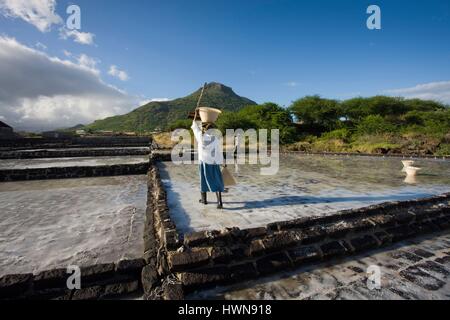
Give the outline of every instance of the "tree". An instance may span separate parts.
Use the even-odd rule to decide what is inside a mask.
[[[295,141],[296,131],[289,111],[274,103],[264,103],[266,104],[248,106],[236,113],[225,113],[220,116],[217,125],[220,130],[225,133],[226,129],[241,129],[245,130],[250,129],[265,129],[269,130],[276,129],[280,129],[280,143],[289,143]]]
[[[188,119],[184,119],[180,120],[177,120],[169,124],[168,127],[169,131],[173,131],[177,129],[190,129],[190,128],[192,124],[192,120]]]
[[[322,131],[329,131],[338,127],[340,123],[340,118],[344,115],[337,100],[325,99],[317,95],[313,96],[307,96],[294,102],[289,109],[296,117],[301,122],[307,125],[310,125],[317,128]]]
[[[216,124],[219,130],[225,133],[227,128],[228,129],[241,129],[246,130],[251,128],[255,128],[257,125],[249,119],[244,117],[242,117],[236,112],[224,112],[224,113],[220,115]]]
[[[412,99],[408,99],[403,102],[406,104],[409,111],[421,111],[425,112],[434,111],[442,111],[446,109],[446,106],[441,103],[434,101],[430,100]]]
[[[360,134],[375,135],[385,133],[394,132],[397,128],[380,115],[369,115],[360,122],[357,127],[357,133]]]
[[[360,97],[356,97],[348,100],[343,101],[341,104],[341,108],[343,115],[343,117],[352,123],[358,122],[366,117],[371,114],[371,110],[369,109],[367,101],[369,99]]]

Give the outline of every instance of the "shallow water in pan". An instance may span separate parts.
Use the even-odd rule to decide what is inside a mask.
[[[230,188],[223,196],[224,210],[216,209],[216,198],[214,194],[208,194],[210,203],[206,206],[199,203],[200,194],[198,171],[197,165],[176,165],[170,162],[160,163],[161,176],[168,193],[170,212],[179,231],[184,232],[218,229],[235,226],[242,228],[263,226],[271,222],[289,220],[308,215],[326,215],[340,210],[367,206],[372,204],[425,197],[450,191],[450,161],[422,159],[416,160],[414,165],[423,168],[415,179],[407,179],[402,170],[401,158],[301,155],[280,155],[280,167],[278,173],[272,176],[261,176],[259,165],[240,165],[238,174],[233,166],[229,166],[239,184]]]
[[[146,175],[129,176],[12,182],[0,183],[0,276],[7,274],[35,272],[56,268],[64,268],[71,264],[82,266],[97,263],[115,262],[123,258],[140,258],[143,253],[143,230],[147,193]]]

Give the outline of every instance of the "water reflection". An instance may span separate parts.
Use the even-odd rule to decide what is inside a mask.
[[[417,179],[415,175],[406,175],[405,180],[404,178],[404,183],[409,184],[413,184],[413,185],[417,184]]]

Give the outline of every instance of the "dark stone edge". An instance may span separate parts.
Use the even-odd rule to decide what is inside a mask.
[[[80,157],[98,157],[113,156],[111,157],[120,156],[128,156],[149,155],[150,151],[149,149],[126,149],[122,148],[108,149],[90,149],[86,148],[84,149],[79,149],[73,150],[69,149],[65,150],[46,150],[46,149],[34,151],[0,151],[0,159],[4,160],[7,159],[28,159],[51,158]]]
[[[279,154],[288,154],[311,155],[335,156],[352,156],[369,157],[392,158],[415,159],[433,159],[446,160],[450,160],[450,156],[421,155],[417,154],[378,154],[362,153],[328,152],[314,152],[292,151],[280,150]]]
[[[92,148],[115,147],[119,148],[124,147],[149,147],[153,141],[151,137],[126,137],[122,136],[110,137],[104,136],[106,137],[78,137],[56,138],[23,138],[3,140],[0,139],[0,152],[17,151],[31,149],[50,149],[73,148]]]
[[[68,290],[66,282],[71,273],[67,273],[67,270],[62,268],[47,270],[34,274],[13,274],[0,277],[0,300],[37,300],[60,299],[69,300],[74,298],[83,299],[84,295],[88,299],[96,299],[109,298],[138,291],[142,289],[142,284],[140,280],[141,271],[145,264],[145,260],[141,258],[136,259],[126,259],[113,263],[96,264],[88,266],[80,267],[81,271],[81,289]],[[92,288],[98,288],[98,294],[94,296]],[[85,293],[90,292],[89,298]]]
[[[413,154],[380,154],[358,153],[350,153],[328,152],[312,152],[292,151],[288,151],[280,150],[279,154],[306,155],[336,156],[352,156],[367,157],[388,158],[411,159],[430,159],[443,160],[447,161],[450,160],[450,156],[419,155]],[[153,153],[154,159],[160,161],[171,161],[171,155],[170,153],[171,149],[159,149],[159,151],[154,149]],[[191,150],[191,157],[193,160],[194,154]]]
[[[376,230],[371,233],[357,233],[341,239],[327,239],[317,243],[305,245],[299,244],[273,251],[266,252],[259,256],[251,256],[217,264],[211,260],[202,266],[195,265],[191,268],[181,269],[175,272],[186,293],[192,292],[217,286],[231,284],[241,281],[245,281],[272,274],[285,270],[292,270],[299,267],[359,254],[379,248],[387,247],[398,242],[419,236],[449,231],[450,227],[450,218],[447,214],[445,224],[440,224],[439,220],[444,218],[441,216],[427,221],[417,222],[383,230]]]
[[[98,166],[70,167],[35,168],[27,169],[16,169],[0,170],[0,182],[37,180],[60,179],[80,178],[95,177],[110,176],[131,175],[146,174],[150,165],[147,161],[142,163],[132,164],[126,164]]]
[[[150,158],[150,164],[148,174],[148,189],[146,218],[144,230],[144,245],[145,249],[144,256],[146,263],[141,275],[144,292],[144,299],[149,300],[176,299],[183,299],[184,295],[181,284],[170,270],[167,261],[168,252],[180,247],[180,236],[176,229],[175,223],[171,219],[167,202],[167,195],[162,182],[157,164],[159,160],[152,156]]]

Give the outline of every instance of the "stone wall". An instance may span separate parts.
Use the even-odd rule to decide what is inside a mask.
[[[4,151],[0,151],[0,159],[25,159],[48,158],[82,157],[96,157],[117,156],[140,155],[147,155],[151,152],[149,148],[140,147],[142,148],[119,148],[97,149],[84,148],[70,149],[57,149],[49,150],[45,149],[37,150],[22,150]]]
[[[219,231],[205,231],[186,234],[179,247],[168,251],[168,262],[170,271],[174,273],[187,292],[221,284],[226,284],[266,275],[285,269],[296,267],[304,264],[352,254],[390,244],[416,235],[450,229],[450,194],[425,199],[401,202],[386,203],[359,209],[342,211],[332,215],[323,217],[308,217],[289,221],[272,223],[264,227],[241,230],[237,228],[231,228]]]
[[[57,269],[41,272],[37,274],[27,274],[7,275],[0,278],[0,299],[21,300],[19,299],[32,300],[82,300],[105,299],[128,294],[141,290],[142,286],[140,279],[140,274],[145,263],[143,259],[135,259],[133,260],[122,260],[117,263],[99,264],[85,267],[81,267],[81,289],[77,289],[69,290],[66,283],[67,279],[71,274],[67,274],[66,269]]]
[[[157,149],[159,150],[152,150],[151,155],[152,159],[156,162],[160,161],[165,162],[171,161],[171,151],[167,151],[161,150]]]
[[[167,256],[168,248],[173,249],[179,246],[178,240],[179,236],[169,215],[169,210],[167,204],[167,196],[161,181],[158,168],[152,159],[148,175],[148,188],[147,207],[144,234],[144,244],[145,248],[144,257],[146,264],[142,271],[142,281],[145,299],[154,300],[164,299],[167,300],[180,300],[184,298],[184,293],[181,284],[170,271],[167,262]]]
[[[157,166],[152,162],[149,177],[149,193],[152,203],[148,215],[152,221],[153,239],[157,243],[158,251],[155,255],[153,278],[152,286],[145,292],[148,299],[181,299],[185,293],[206,288],[255,278],[302,265],[354,254],[394,243],[413,236],[450,229],[450,193],[423,199],[400,202],[389,202],[364,208],[341,211],[331,215],[322,217],[306,217],[288,221],[271,223],[262,227],[242,230],[234,228],[179,234],[174,223],[170,218],[165,190],[160,180]],[[143,277],[144,288],[147,280]],[[148,249],[152,248],[149,241]]]
[[[289,155],[289,154],[296,155],[311,155],[334,156],[349,156],[372,157],[390,158],[409,159],[431,159],[450,160],[450,156],[420,156],[400,155],[394,154],[390,155],[374,154],[352,153],[320,152],[322,153],[311,153],[296,151],[280,151],[280,154]],[[171,161],[171,152],[166,150],[152,150],[152,156],[155,160],[160,161]],[[194,160],[195,156],[194,151],[191,151],[191,159]],[[227,155],[224,151],[224,156],[226,159]]]
[[[282,150],[279,154],[291,154],[308,155],[341,156],[357,156],[376,157],[380,157],[384,158],[386,157],[391,158],[414,159],[438,159],[449,160],[450,156],[438,156],[430,155],[410,154],[404,155],[406,154],[381,154],[359,153],[353,153],[331,152],[315,152],[293,151],[288,151]]]
[[[83,137],[85,138],[77,137],[71,138],[26,138],[10,140],[4,140],[0,141],[0,150],[6,151],[11,150],[41,149],[70,148],[88,148],[111,147],[149,147],[152,141],[150,137]]]
[[[127,175],[146,174],[150,165],[147,161],[142,163],[134,164],[124,164],[104,166],[65,167],[39,168],[22,169],[0,170],[0,182],[15,181],[37,180],[54,179],[84,178],[87,177],[112,176]]]

